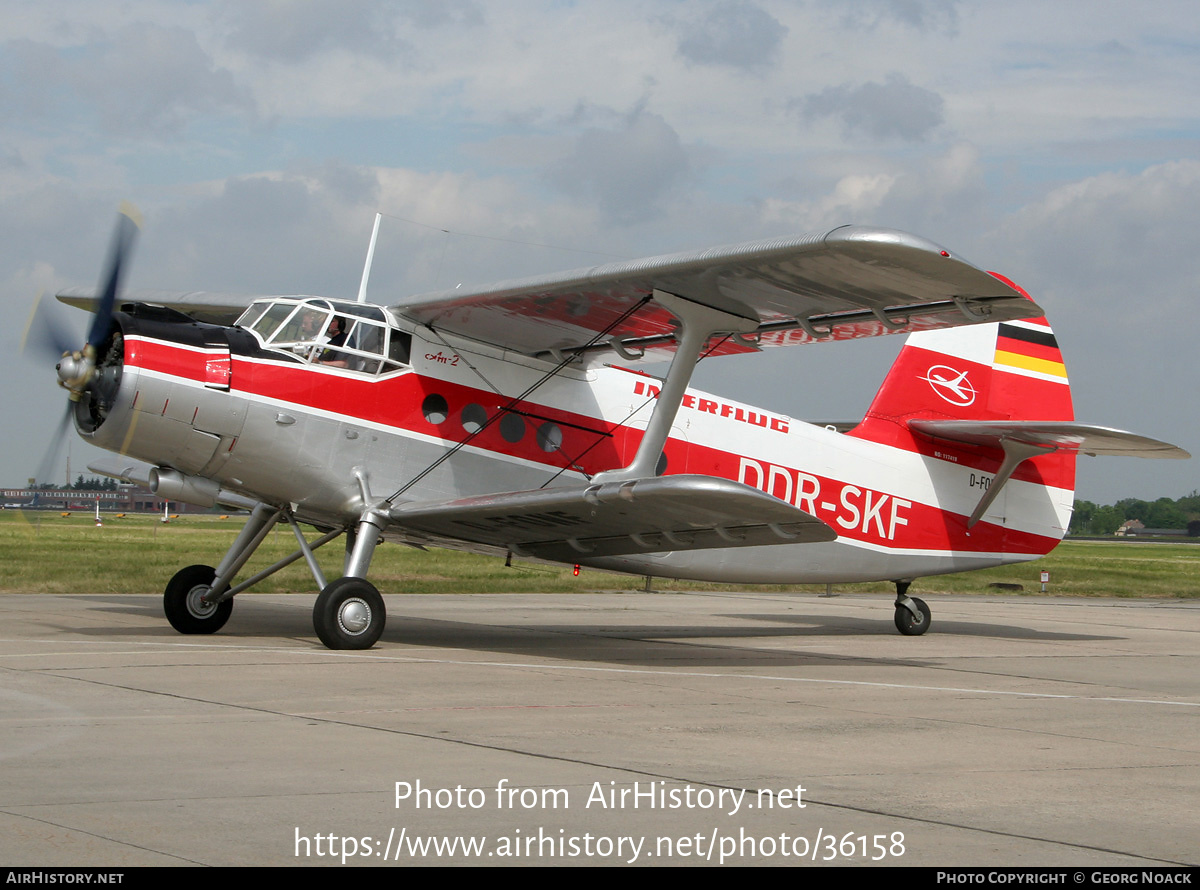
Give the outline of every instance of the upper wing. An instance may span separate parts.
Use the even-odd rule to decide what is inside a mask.
[[[412,322],[527,354],[586,352],[589,358],[668,358],[675,348],[675,319],[663,305],[648,298],[657,290],[757,322],[757,330],[747,335],[718,335],[709,343],[708,355],[748,352],[761,347],[850,339],[1042,315],[1040,307],[1007,282],[957,258],[933,242],[894,230],[845,226],[827,232],[623,262],[475,288],[411,296],[391,308]],[[231,324],[256,296],[203,292],[138,291],[124,294],[121,299],[169,306],[203,322]],[[81,308],[94,309],[96,292],[77,288],[59,292],[58,300]]]
[[[645,302],[656,289],[760,323],[755,334],[717,337],[709,354],[751,351],[758,346],[789,345],[823,339],[837,340],[1042,315],[1041,309],[1017,289],[922,238],[891,230],[846,226],[823,233],[617,263],[483,287],[409,297],[392,307],[395,312],[420,324],[527,354],[585,352],[593,356],[615,353],[628,360],[644,351],[661,360],[673,350],[675,327],[671,313],[657,302]]]
[[[202,322],[231,325],[253,301],[261,296],[196,291],[186,292],[152,290],[122,292],[119,303],[140,302],[170,307]],[[92,288],[69,288],[55,295],[60,302],[90,311],[94,311],[100,295]]]

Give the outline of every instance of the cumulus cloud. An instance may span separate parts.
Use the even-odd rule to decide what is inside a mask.
[[[805,186],[803,197],[767,199],[761,206],[762,220],[800,232],[848,223],[882,226],[911,231],[947,245],[955,251],[974,251],[985,242],[982,231],[991,224],[987,216],[988,197],[979,150],[967,143],[956,143],[942,152],[901,165],[879,158],[846,158],[835,171]]]
[[[693,5],[538,3],[482,6],[471,0],[138,0],[121,6],[13,3],[0,47],[0,290],[21,320],[38,288],[95,284],[119,199],[129,197],[147,212],[130,286],[354,294],[375,209],[387,212],[371,280],[372,299],[600,262],[531,244],[572,245],[631,257],[843,224],[888,225],[927,236],[1025,285],[1048,308],[1077,379],[1079,414],[1084,419],[1178,439],[1200,453],[1195,413],[1144,394],[1150,381],[1191,379],[1191,307],[1200,288],[1200,253],[1189,242],[1200,224],[1200,165],[1194,155],[1192,99],[1183,87],[1195,66],[1177,36],[1179,17],[1151,7],[1074,21],[1048,16],[1030,36],[1027,8],[953,3],[952,0],[707,0]],[[855,350],[896,349],[898,339],[746,358],[742,396],[798,415],[850,418],[868,402],[885,365],[868,375],[862,399],[820,403],[828,388],[786,389],[804,360],[807,375],[824,380],[831,362],[859,377],[866,364]],[[43,399],[61,410],[52,374],[44,366],[13,413],[33,416]],[[1178,462],[1091,462],[1126,484],[1144,465],[1180,473]],[[727,392],[740,372],[715,360],[713,387]],[[15,454],[27,444],[4,440],[0,452]],[[1192,424],[1183,437],[1161,423]],[[923,72],[954,71],[953,82]]]
[[[7,46],[4,80],[22,87],[6,96],[6,103],[19,101],[24,113],[39,117],[90,110],[103,130],[123,136],[175,134],[200,115],[252,111],[252,102],[228,70],[217,66],[188,29],[136,22],[82,46],[62,49],[29,40],[14,41]]]
[[[891,73],[883,83],[870,82],[856,86],[847,83],[825,89],[791,101],[790,107],[800,112],[806,120],[833,118],[840,121],[847,137],[864,136],[879,141],[894,139],[917,141],[924,139],[943,122],[943,98],[937,93],[913,84],[902,73]]]
[[[726,66],[747,71],[760,71],[769,67],[778,59],[781,43],[788,29],[773,16],[756,4],[742,0],[725,0],[712,7],[702,18],[678,23],[678,52],[688,62],[699,65]]]
[[[873,28],[889,20],[923,31],[945,30],[952,32],[956,29],[958,21],[957,7],[959,0],[826,0],[827,4],[842,14],[843,21],[848,27]]]
[[[482,15],[473,0],[386,0],[237,0],[226,5],[225,12],[230,25],[229,44],[254,55],[291,64],[301,63],[322,52],[341,50],[385,59],[392,58],[411,48],[411,43],[401,35],[407,27],[431,28],[449,25],[472,25],[482,22]]]
[[[1200,162],[1188,159],[1151,166],[1137,173],[1107,172],[1063,185],[1005,219],[990,236],[994,249],[1010,263],[1005,270],[1032,292],[1054,325],[1071,376],[1076,413],[1081,420],[1108,424],[1171,441],[1200,454],[1200,422],[1188,399],[1171,399],[1173,393],[1185,394],[1195,375],[1195,307],[1200,295],[1200,257],[1195,248],[1195,233],[1200,227]],[[1173,461],[1129,461],[1121,465],[1119,478],[1111,478],[1112,462],[1080,461],[1079,474],[1083,491],[1104,491],[1103,498],[1184,493],[1195,485],[1182,479]]]
[[[330,162],[320,166],[236,177],[215,185],[210,194],[192,201],[168,207],[148,218],[141,259],[134,270],[139,285],[170,289],[189,288],[243,292],[314,292],[343,297],[356,285],[372,214],[381,192],[377,175],[368,169]]]
[[[995,234],[1039,279],[1052,283],[1066,297],[1090,308],[1128,317],[1167,316],[1174,312],[1190,312],[1200,291],[1200,257],[1195,250],[1195,234],[1200,228],[1200,161],[1182,160],[1151,166],[1137,174],[1107,172],[1062,186],[1010,216]]]
[[[532,247],[537,244],[594,246],[587,239],[593,217],[572,206],[548,204],[545,196],[522,188],[507,178],[389,168],[372,168],[327,162],[317,165],[236,177],[212,185],[208,193],[149,214],[130,286],[271,293],[310,293],[352,299],[357,288],[375,211],[384,213],[370,280],[370,298],[385,304],[404,295],[583,265],[596,257]]]
[[[608,128],[588,128],[579,134],[570,153],[559,161],[552,171],[551,179],[563,192],[592,201],[611,222],[628,223],[654,216],[661,212],[660,202],[690,176],[689,156],[676,131],[661,117],[639,107]]]

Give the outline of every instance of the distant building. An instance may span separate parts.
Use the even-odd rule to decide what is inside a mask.
[[[5,508],[19,507],[23,508],[65,510],[94,510],[98,499],[102,512],[133,512],[162,513],[166,504],[168,510],[175,513],[191,513],[206,512],[202,509],[179,501],[168,501],[137,485],[119,485],[116,491],[96,490],[46,489],[27,488],[17,489],[0,489],[0,498]]]
[[[1180,528],[1147,528],[1138,523],[1138,528],[1129,530],[1126,535],[1130,537],[1148,537],[1152,536],[1185,537],[1189,536],[1188,530]]]

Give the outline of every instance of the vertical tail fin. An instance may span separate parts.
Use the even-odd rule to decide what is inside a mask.
[[[1061,538],[1069,517],[1075,474],[1075,453],[1050,453],[1023,457],[1019,467],[1005,467],[1007,448],[933,439],[910,426],[910,421],[964,421],[1069,422],[1074,416],[1066,371],[1053,331],[1043,318],[1028,320],[974,325],[911,334],[863,419],[850,435],[982,471],[983,487],[978,494],[961,495],[949,490],[948,496],[965,515],[982,509],[975,503],[994,481],[998,490],[986,500],[988,521],[1003,524],[1010,529],[1036,525],[1040,533]],[[1016,479],[1033,484],[1034,488],[1004,487],[1009,472]],[[1045,487],[1058,490],[1050,499],[1059,506],[1047,512]],[[1001,487],[1008,493],[992,504]]]
[[[1067,375],[1053,331],[1043,318],[994,324],[983,324],[911,334],[878,392],[856,434],[874,440],[880,424],[903,424],[912,419],[1011,420],[1069,421],[1074,417]]]

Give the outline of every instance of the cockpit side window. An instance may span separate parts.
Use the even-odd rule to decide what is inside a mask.
[[[393,361],[406,366],[410,363],[412,335],[392,328],[390,333],[389,346],[389,358]]]
[[[356,327],[351,345],[366,353],[370,353],[375,356],[382,356],[384,334],[385,328],[379,325],[360,323]],[[360,357],[357,369],[369,373],[378,373],[380,366],[380,361],[376,358],[370,358]]]

